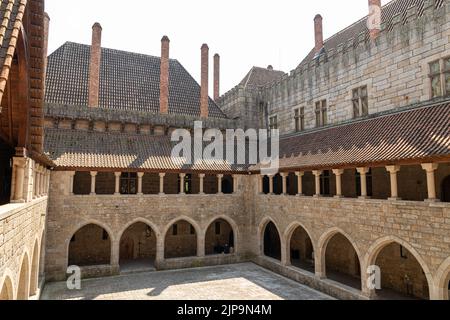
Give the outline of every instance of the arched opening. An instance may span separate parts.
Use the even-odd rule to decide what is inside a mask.
[[[120,240],[120,251],[119,255],[120,259],[120,267],[122,272],[153,269],[156,256],[157,240],[156,235],[152,228],[146,224],[141,222],[137,222],[126,229],[123,233]]]
[[[349,240],[345,236],[340,233],[336,233],[329,241],[326,247],[325,262],[327,278],[357,289],[361,291],[361,267],[358,255],[355,249]]]
[[[69,259],[68,261],[69,265],[84,266],[88,266],[105,265],[110,264],[111,250],[111,240],[107,231],[98,225],[93,224],[89,224],[77,231],[70,240],[69,251]]]
[[[208,227],[205,238],[205,255],[226,254],[231,254],[235,252],[235,235],[234,231],[232,227],[225,219],[219,219],[215,221]]]
[[[268,176],[264,176],[263,179],[263,194],[267,194],[266,195],[270,193],[270,178]]]
[[[23,258],[20,271],[18,288],[17,293],[17,299],[20,300],[28,300],[29,294],[29,283],[30,279],[29,264],[29,259],[27,253]]]
[[[36,295],[38,287],[39,275],[39,266],[40,252],[38,242],[36,241],[34,245],[33,253],[32,258],[31,277],[30,280],[30,296]]]
[[[384,247],[379,253],[374,264],[379,267],[381,272],[381,290],[377,290],[378,297],[382,299],[429,299],[429,293],[428,282],[424,272],[419,262],[409,250],[395,242]]]
[[[312,242],[308,234],[304,228],[299,225],[292,234],[290,242],[290,257],[292,266],[314,273],[315,269],[314,255],[314,251]]]
[[[168,230],[165,237],[165,252],[164,254],[166,259],[188,257],[192,257],[197,255],[197,234],[196,230],[193,225],[188,222],[184,220],[180,220],[172,225]]]
[[[441,201],[444,202],[450,202],[450,176],[447,176],[442,183],[441,192]]]
[[[281,261],[281,242],[279,233],[277,228],[273,222],[269,222],[266,226],[264,230],[263,247],[264,255],[271,258]]]
[[[10,277],[7,276],[4,281],[2,287],[0,291],[0,301],[11,300],[13,300],[14,299],[13,294],[13,285],[11,280]]]
[[[283,179],[281,175],[282,174],[276,174],[273,178],[273,191],[275,195],[281,195],[283,191]]]

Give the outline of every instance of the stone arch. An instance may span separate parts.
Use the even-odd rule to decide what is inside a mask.
[[[30,291],[29,293],[31,297],[37,293],[39,278],[39,271],[40,249],[39,240],[40,239],[36,238],[33,249],[32,262],[31,268],[30,283]]]
[[[167,259],[175,258],[192,257],[200,255],[204,247],[203,234],[199,225],[192,219],[186,216],[181,216],[170,221],[164,230],[164,258]],[[174,225],[177,225],[181,223],[184,228],[190,228],[192,227],[196,234],[193,234],[187,230],[180,230],[180,235],[185,239],[181,239],[178,235],[178,229],[176,235],[174,235],[173,230]],[[171,244],[177,245],[174,251]],[[195,235],[196,240],[193,244],[192,241]],[[178,239],[173,238],[178,236]],[[172,235],[170,232],[172,229]]]
[[[89,220],[91,221],[84,222],[77,225],[70,234],[70,237],[66,239],[67,265],[72,264],[71,262],[70,252],[72,241],[76,235],[78,233],[84,229],[90,227],[96,227],[102,230],[107,233],[107,239],[101,238],[105,241],[107,241],[110,243],[102,244],[106,247],[101,251],[106,251],[102,253],[103,257],[99,258],[99,262],[93,264],[96,265],[111,264],[114,253],[114,246],[115,240],[112,232],[110,228],[99,222],[94,220]],[[90,252],[82,252],[87,256],[84,263],[82,258],[80,261],[72,261],[74,265],[75,264],[80,266],[93,265],[89,262],[96,260],[85,254]],[[89,246],[89,248],[93,250],[93,247]],[[109,252],[107,251],[109,246]]]
[[[233,247],[233,252],[235,253],[239,252],[239,248],[240,244],[239,242],[240,238],[239,230],[238,226],[233,219],[224,215],[220,215],[215,217],[209,221],[206,225],[204,237],[205,239],[205,251],[207,255],[208,253],[206,240],[208,237],[208,231],[212,228],[214,223],[221,220],[224,220],[229,226],[233,235],[233,238],[231,242],[231,234],[228,238],[223,240],[230,246],[228,247]]]
[[[283,246],[280,230],[276,223],[272,218],[267,217],[262,220],[260,224],[258,232],[258,238],[260,242],[260,255],[265,256],[278,260],[283,261]],[[273,230],[273,237],[274,237],[272,245],[276,246],[271,250],[268,249],[266,245],[269,240],[268,231],[267,226],[271,226]],[[279,244],[279,249],[277,248]],[[269,251],[273,251],[274,252],[269,252]]]
[[[13,281],[12,282],[13,277],[12,273],[9,269],[5,269],[3,279],[0,283],[0,301],[7,300],[14,300],[15,298],[15,289]]]
[[[377,259],[382,251],[390,245],[396,244],[406,249],[412,255],[419,265],[423,272],[425,276],[430,294],[431,294],[433,286],[432,276],[430,271],[427,265],[421,256],[414,247],[407,242],[402,239],[395,236],[388,236],[379,239],[375,241],[368,250],[364,260],[365,262],[365,268],[368,268],[369,266],[376,265]]]
[[[436,293],[436,299],[445,300],[450,300],[449,288],[450,284],[450,257],[444,261],[438,269],[437,274],[436,272],[435,287],[437,291]]]
[[[360,290],[362,289],[362,278],[361,280],[362,272],[362,256],[354,240],[343,230],[337,227],[329,229],[320,237],[317,249],[319,251],[316,255],[316,272],[320,277],[332,279]],[[350,262],[347,266],[349,270],[343,270],[340,266],[336,268],[336,275],[330,275],[326,268],[331,269],[335,266],[333,265],[327,264],[327,253],[332,252],[327,250],[332,240],[334,246],[334,241],[340,241],[344,250],[347,246],[347,251]],[[342,260],[334,264],[339,264],[343,265]],[[338,258],[344,255],[339,254],[335,256]],[[328,255],[329,260],[332,258]]]
[[[119,263],[122,271],[127,270],[144,270],[148,268],[153,268],[156,259],[158,242],[160,238],[160,233],[156,226],[151,222],[146,219],[139,218],[127,223],[117,238],[119,242],[118,247],[118,251]]]
[[[18,277],[17,298],[19,300],[28,300],[29,296],[30,280],[30,272],[29,255],[27,251],[25,251],[22,257],[20,270],[19,271]]]
[[[311,250],[311,257],[313,264],[315,260],[316,248],[317,243],[315,239],[305,226],[304,224],[297,221],[295,221],[288,226],[284,234],[285,250],[285,254],[288,259],[288,264],[292,264],[292,254],[291,250],[292,246],[292,239],[295,233],[300,227],[305,233],[310,240]],[[311,268],[306,268],[306,270],[314,272],[315,265],[312,265]]]

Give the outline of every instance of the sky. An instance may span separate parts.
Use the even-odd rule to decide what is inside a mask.
[[[266,67],[273,64],[274,69],[289,72],[295,68],[314,46],[314,16],[319,12],[323,17],[324,35],[325,39],[355,22],[368,14],[368,0],[347,0],[343,1],[329,0],[304,1],[298,0],[154,0],[79,0],[75,1],[61,0],[46,0],[46,11],[50,17],[49,54],[67,41],[90,44],[92,26],[97,21],[103,26],[102,47],[160,56],[162,35],[167,35],[170,39],[170,57],[179,60],[196,80],[200,80],[200,48],[203,43],[207,43],[210,49],[210,95],[212,95],[213,55],[217,52],[221,57],[221,95],[239,83],[253,66]],[[384,0],[382,5],[390,1]]]

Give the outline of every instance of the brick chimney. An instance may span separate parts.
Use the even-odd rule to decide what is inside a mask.
[[[169,108],[169,59],[170,41],[168,37],[164,36],[161,40],[161,56],[160,89],[160,114],[168,114]]]
[[[220,58],[219,54],[215,54],[214,57],[214,100],[217,101],[220,97]]]
[[[92,41],[90,55],[89,81],[89,95],[88,99],[89,107],[99,107],[99,86],[100,74],[101,52],[101,44],[102,28],[99,23],[95,23],[92,28]]]
[[[369,14],[367,24],[369,31],[371,40],[375,40],[379,35],[381,30],[381,0],[368,0],[369,10]]]
[[[201,87],[200,110],[202,118],[207,118],[209,115],[209,97],[208,93],[209,91],[208,87],[209,81],[208,77],[209,69],[209,49],[207,44],[203,44],[201,48]]]
[[[322,49],[324,44],[323,39],[323,23],[322,25],[323,20],[322,16],[319,14],[317,14],[314,19],[315,42],[315,53],[318,54],[321,50]]]

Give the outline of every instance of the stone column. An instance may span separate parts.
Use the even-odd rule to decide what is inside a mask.
[[[273,195],[274,193],[274,176],[272,175],[267,176],[269,177],[269,195]]]
[[[69,195],[74,195],[74,190],[73,192],[74,186],[74,177],[76,173],[75,171],[71,171],[70,173],[69,171],[69,186],[68,191],[69,189]]]
[[[186,174],[182,173],[180,175],[179,173],[180,181],[180,194],[185,194],[184,186],[184,182],[185,180]]]
[[[14,191],[13,202],[20,203],[26,202],[25,201],[24,194],[23,189],[24,191],[25,168],[26,164],[26,159],[22,157],[14,157],[13,162],[15,173],[15,182]]]
[[[335,198],[341,198],[343,197],[342,192],[342,175],[344,174],[344,170],[342,169],[334,169],[333,171],[333,175],[334,173],[336,177],[336,194]]]
[[[204,182],[205,174],[199,174],[199,194],[202,195],[204,194]]]
[[[120,182],[121,172],[116,172],[114,173],[115,177],[115,196],[120,195]]]
[[[365,167],[361,167],[363,168],[357,168],[357,172],[360,174],[361,190],[361,194],[360,199],[367,199],[368,195],[367,194],[367,176],[366,176],[370,169],[371,168]]]
[[[286,173],[282,173],[280,174],[282,178],[282,193],[283,195],[287,195],[287,176],[288,174]]]
[[[391,198],[390,196],[389,200],[400,200],[399,196],[398,195],[398,179],[397,174],[400,170],[400,166],[396,166],[394,165],[392,166],[387,166],[386,169],[389,173],[390,174],[391,194]]]
[[[45,169],[46,171],[45,167],[41,166],[41,170],[40,187],[40,195],[43,196],[45,195]]]
[[[157,236],[157,243],[155,263],[157,268],[161,267],[158,265],[164,261],[164,256],[165,246],[164,248],[165,242],[164,235],[161,235],[161,234]]]
[[[436,163],[425,163],[427,164],[422,164],[422,168],[426,171],[427,179],[428,197],[427,201],[438,201],[436,193],[435,171],[437,170],[439,165]]]
[[[40,181],[41,177],[40,172],[40,165],[36,164],[35,169],[35,184],[34,188],[35,194],[35,198],[39,198],[40,196],[40,188],[41,184]]]
[[[164,173],[159,173],[160,190],[159,194],[162,195],[166,194],[164,192],[164,179],[166,174]]]
[[[233,194],[237,194],[238,192],[238,179],[239,175],[234,175],[232,176],[233,178]]]
[[[139,172],[137,173],[138,179],[138,186],[137,195],[143,195],[142,186],[142,182],[144,174],[143,172]]]
[[[224,176],[223,174],[219,174],[218,176],[217,174],[218,184],[218,194],[222,194],[223,193],[222,190],[222,181]]]
[[[197,229],[196,231],[197,235],[197,256],[200,257],[205,257],[205,236],[198,233]]]
[[[303,196],[303,185],[302,181],[304,174],[304,172],[297,172],[294,174],[296,174],[298,181],[297,179],[298,187],[298,194],[296,195],[300,196]]]
[[[94,195],[96,194],[96,177],[98,173],[99,172],[96,172],[92,171],[91,173],[90,171],[91,177],[91,193],[89,194]]]
[[[44,188],[44,194],[47,195],[48,195],[49,191],[49,180],[50,172],[47,168],[45,171]]]
[[[323,173],[323,171],[315,170],[317,171],[313,171],[313,175],[315,176],[315,193],[314,197],[318,197],[317,198],[321,196],[320,183],[320,178]]]
[[[259,194],[263,194],[264,192],[264,176],[260,174],[258,177],[258,192]]]

